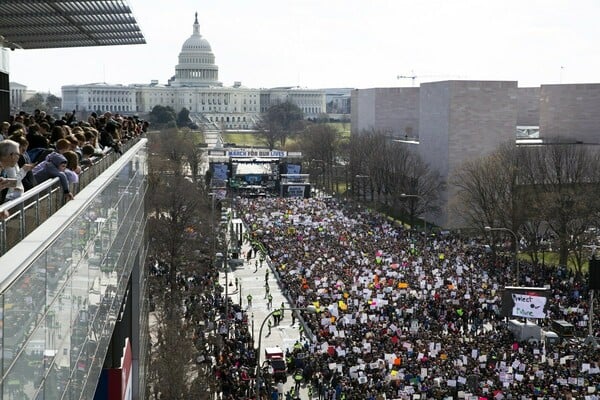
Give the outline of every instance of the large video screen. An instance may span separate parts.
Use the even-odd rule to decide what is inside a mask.
[[[223,163],[214,163],[213,165],[212,163],[213,177],[214,179],[224,181],[228,179],[228,168],[227,164]]]
[[[301,172],[301,165],[299,164],[287,164],[286,172],[284,173],[289,174],[300,174]]]

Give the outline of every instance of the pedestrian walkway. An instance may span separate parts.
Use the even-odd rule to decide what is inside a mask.
[[[216,131],[206,131],[208,132],[204,132],[204,140],[207,145],[207,148],[217,148],[222,147],[223,143],[223,140],[220,132]]]
[[[297,318],[292,326],[292,312],[288,310],[291,306],[281,291],[274,274],[266,259],[261,266],[260,255],[253,252],[252,256],[248,261],[246,256],[252,247],[245,241],[242,245],[240,256],[243,261],[242,265],[231,269],[227,278],[229,286],[228,294],[233,303],[241,304],[242,308],[246,309],[250,318],[255,347],[260,343],[259,366],[265,361],[264,348],[279,346],[285,353],[286,349],[292,350],[295,343],[300,340],[299,331],[300,323]],[[275,325],[272,316],[267,319],[268,315],[273,311],[283,306],[285,310],[279,324]],[[265,281],[269,286],[269,293],[272,297],[272,308],[269,307],[265,287]],[[284,387],[286,391],[294,386],[293,378],[289,376]],[[300,388],[300,399],[308,399],[308,388]],[[225,272],[222,272],[220,277],[222,286],[226,284]],[[232,219],[233,226],[241,223],[241,219]],[[272,321],[271,333],[269,333],[267,320]],[[248,295],[251,295],[251,305],[248,305]],[[264,320],[264,324],[261,335],[260,330]]]

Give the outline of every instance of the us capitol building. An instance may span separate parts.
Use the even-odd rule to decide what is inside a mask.
[[[218,79],[218,69],[210,44],[200,33],[200,27],[196,13],[192,35],[184,42],[175,67],[175,74],[164,86],[153,80],[150,84],[131,84],[127,85],[99,83],[62,86],[62,108],[67,111],[74,110],[83,114],[110,111],[114,113],[133,114],[149,113],[156,105],[169,106],[177,112],[184,108],[189,109],[192,120],[208,129],[253,129],[260,118],[260,114],[276,103],[288,101],[300,107],[304,113],[305,118],[315,118],[326,112],[326,96],[324,90],[304,89],[296,87],[281,87],[266,89],[253,89],[242,86],[240,82],[235,82],[232,87],[224,87]]]

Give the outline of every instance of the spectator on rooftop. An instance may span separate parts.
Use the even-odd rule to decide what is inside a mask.
[[[79,175],[81,172],[81,168],[79,165],[79,158],[77,154],[73,151],[68,151],[62,154],[67,160],[67,167],[64,172],[67,176],[69,183],[79,183]]]
[[[48,136],[50,131],[51,131],[51,128],[49,123],[44,121],[45,122],[40,123],[39,126],[39,133],[44,136]]]
[[[18,166],[18,162],[20,154],[19,145],[18,143],[12,140],[4,140],[0,142],[0,166],[1,170],[0,175],[0,204],[8,200],[12,200],[22,195],[24,191],[21,180],[24,175]],[[30,170],[32,166],[30,163],[26,168],[26,170]]]
[[[55,144],[58,140],[63,139],[64,139],[66,135],[64,130],[62,126],[54,126],[51,131],[50,142],[51,144]]]
[[[95,151],[96,155],[101,155],[103,154],[103,150],[99,143],[98,138],[99,133],[98,132],[95,128],[90,128],[85,131],[85,136],[87,143],[93,147]]]
[[[14,132],[20,131],[24,134],[27,130],[26,126],[22,123],[13,123],[9,128],[7,132],[7,138],[8,138],[13,135]]]
[[[100,133],[100,143],[104,148],[108,147],[113,148],[116,152],[120,152],[120,148],[118,132],[117,128],[120,128],[119,124],[115,122],[107,122],[104,128]]]
[[[2,123],[0,133],[0,141],[3,140],[7,139],[9,135],[8,131],[10,127],[10,123],[5,121],[3,122]]]
[[[43,136],[39,134],[36,134],[27,136],[28,144],[29,142],[27,153],[32,163],[38,163],[45,160],[46,156],[52,152],[52,150],[49,146],[48,140]]]
[[[55,150],[60,153],[62,154],[67,151],[70,151],[72,148],[72,144],[69,140],[65,139],[59,139],[55,144]]]
[[[46,160],[37,165],[33,170],[34,175],[38,183],[42,183],[46,180],[57,177],[59,180],[66,200],[70,200],[74,198],[70,190],[69,182],[65,171],[67,167],[67,159],[61,154],[57,152],[53,152],[47,156]]]
[[[19,148],[20,156],[18,162],[18,168],[19,166],[23,175],[21,180],[23,187],[24,191],[29,190],[37,184],[34,176],[32,170],[35,164],[31,160],[28,153],[27,154],[29,144],[26,138],[22,136],[16,136],[11,139],[19,144]]]

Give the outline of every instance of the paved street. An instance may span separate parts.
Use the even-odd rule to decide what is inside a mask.
[[[292,325],[291,311],[285,311],[284,316],[279,326],[273,326],[269,335],[266,321],[263,329],[262,336],[258,336],[261,325],[269,313],[275,308],[280,308],[283,302],[285,308],[291,307],[281,292],[273,273],[265,260],[261,268],[258,254],[246,263],[246,254],[250,249],[249,243],[244,243],[240,256],[244,261],[243,265],[233,269],[227,276],[228,293],[233,302],[239,304],[241,299],[242,308],[247,309],[251,322],[253,319],[253,336],[256,347],[261,337],[260,363],[264,362],[264,348],[278,346],[285,352],[286,348],[292,350],[294,344],[299,338],[299,321]],[[268,282],[273,300],[273,309],[269,310],[265,293],[265,275],[268,270]],[[300,399],[308,399],[307,388],[300,388]],[[290,375],[285,386],[286,391],[293,386],[293,380]],[[225,273],[220,273],[221,285],[226,285]],[[248,307],[247,297],[249,293],[252,297],[252,305]],[[241,223],[241,219],[233,219],[234,226]],[[238,278],[238,288],[235,287],[235,278]]]

